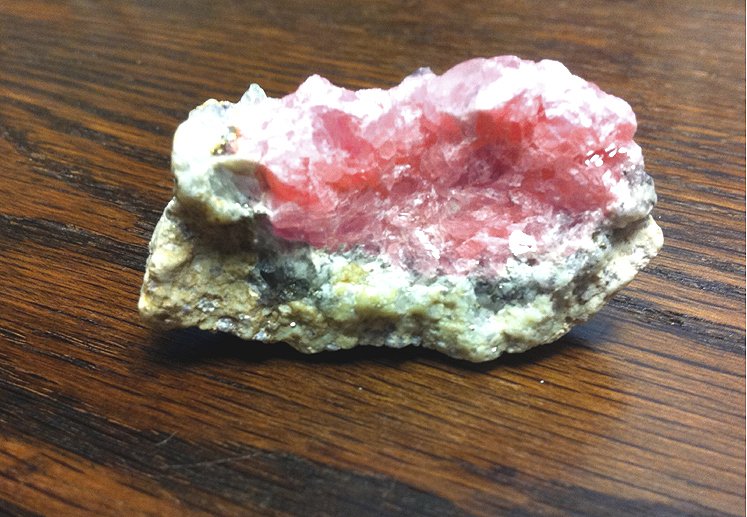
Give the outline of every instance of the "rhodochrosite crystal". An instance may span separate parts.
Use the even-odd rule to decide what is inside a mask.
[[[628,103],[573,75],[555,61],[530,62],[514,57],[469,60],[439,76],[423,68],[390,90],[345,90],[316,75],[306,80],[296,92],[281,99],[269,98],[254,84],[238,104],[210,101],[193,111],[176,133],[173,154],[176,194],[155,231],[139,308],[145,319],[166,326],[194,326],[232,332],[249,340],[284,341],[305,352],[346,348],[361,344],[400,346],[418,344],[477,362],[557,339],[574,324],[585,321],[655,255],[662,243],[661,232],[649,215],[655,201],[654,185],[644,170],[640,147],[633,141],[637,121]]]

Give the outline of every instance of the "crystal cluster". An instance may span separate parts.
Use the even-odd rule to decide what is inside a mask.
[[[556,339],[574,325],[587,319],[657,253],[662,233],[648,215],[655,201],[654,185],[644,171],[640,147],[632,139],[637,125],[630,105],[572,74],[557,61],[527,62],[514,57],[468,60],[439,76],[423,68],[392,89],[345,90],[316,75],[283,99],[269,98],[254,84],[238,104],[210,101],[192,112],[175,136],[173,163],[177,191],[154,235],[140,306],[144,319],[167,326],[201,326],[264,341],[286,341],[306,353],[365,344],[401,347],[412,343],[438,349],[453,356],[480,361]]]

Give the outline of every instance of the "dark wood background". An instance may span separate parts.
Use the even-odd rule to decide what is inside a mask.
[[[716,516],[745,514],[745,12],[744,1],[668,1],[310,0],[1,0],[0,11],[0,514],[19,516],[105,515],[440,516]],[[150,234],[172,192],[169,158],[172,134],[191,108],[211,97],[236,101],[252,81],[276,97],[291,92],[312,72],[348,87],[390,87],[422,65],[440,72],[470,57],[502,54],[561,60],[575,73],[630,102],[639,117],[638,137],[660,197],[655,213],[667,240],[659,257],[589,323],[554,344],[480,366],[458,362],[427,351],[367,349],[305,357],[283,345],[262,345],[194,331],[158,332],[139,324],[136,308]]]

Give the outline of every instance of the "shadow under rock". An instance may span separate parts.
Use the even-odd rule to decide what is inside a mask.
[[[449,357],[437,351],[414,346],[397,349],[385,347],[359,346],[349,350],[305,354],[297,351],[285,343],[267,343],[243,340],[230,334],[189,328],[163,331],[155,336],[149,351],[151,358],[160,364],[183,365],[198,364],[223,359],[232,359],[250,363],[259,363],[271,360],[297,361],[315,364],[345,364],[371,362],[385,363],[394,365],[416,360],[424,360],[477,372],[487,372],[502,366],[516,367],[542,361],[557,354],[580,348],[591,349],[591,345],[584,339],[574,335],[573,331],[550,344],[541,345],[519,354],[505,354],[494,360],[481,363],[475,363]]]

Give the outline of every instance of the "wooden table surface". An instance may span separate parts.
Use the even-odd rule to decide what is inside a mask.
[[[745,10],[744,1],[649,1],[323,0],[1,0],[0,15],[0,514],[19,516],[115,515],[430,516],[716,516],[745,514]],[[555,343],[486,364],[472,365],[419,349],[385,350],[368,348],[306,357],[283,345],[263,345],[195,331],[158,332],[139,323],[136,308],[150,234],[173,190],[169,159],[173,131],[190,109],[211,97],[236,101],[251,82],[260,83],[273,97],[287,94],[309,75],[317,72],[346,87],[390,87],[422,65],[440,72],[468,58],[505,54],[561,60],[575,73],[630,102],[639,117],[638,137],[660,198],[654,216],[664,230],[665,245],[658,258],[590,322]]]

